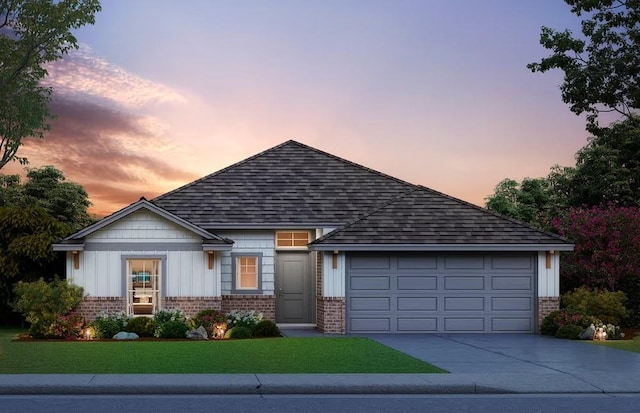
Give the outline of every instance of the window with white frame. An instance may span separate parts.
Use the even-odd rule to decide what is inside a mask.
[[[243,253],[241,254],[232,254],[232,267],[233,279],[232,286],[233,292],[238,294],[245,293],[261,293],[261,265],[262,253]]]
[[[307,245],[310,240],[310,233],[307,231],[277,231],[276,234],[276,248],[289,249],[306,249]]]
[[[147,315],[151,315],[156,311],[160,309],[161,274],[162,260],[155,258],[135,258],[126,260],[127,300],[127,309],[128,314],[134,316]]]

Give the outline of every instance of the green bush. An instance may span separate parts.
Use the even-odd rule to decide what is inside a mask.
[[[555,335],[555,337],[559,338],[566,339],[578,340],[580,335],[584,329],[584,328],[578,325],[573,324],[570,324],[559,327]]]
[[[588,318],[579,313],[569,311],[566,309],[562,309],[551,312],[547,317],[545,317],[540,327],[540,334],[546,335],[555,336],[559,328],[568,325],[577,325],[584,329],[592,323],[591,318]]]
[[[112,313],[104,312],[100,312],[96,318],[96,319],[90,323],[94,330],[94,337],[100,339],[110,339],[119,332],[126,331],[128,324],[131,319],[128,315],[123,312]]]
[[[126,326],[126,330],[125,331],[134,333],[141,337],[153,337],[155,332],[156,324],[152,318],[141,316],[134,318],[130,320]]]
[[[83,289],[64,280],[56,278],[52,282],[48,283],[42,279],[32,282],[24,282],[20,281],[15,285],[14,289],[17,299],[13,306],[15,310],[23,314],[26,320],[31,324],[29,332],[34,337],[42,338],[51,336],[57,317],[68,314],[81,302],[83,295]]]
[[[203,326],[206,330],[210,338],[213,335],[215,323],[226,322],[226,318],[223,312],[213,309],[206,309],[208,310],[203,310],[197,313],[189,322],[191,329],[196,329],[200,326]]]
[[[278,337],[282,335],[278,327],[273,321],[269,320],[262,320],[253,328],[252,333],[253,337]]]
[[[627,311],[624,305],[627,299],[623,291],[611,292],[604,290],[590,290],[584,287],[580,287],[562,296],[562,303],[565,308],[572,312],[577,312],[587,316],[592,316],[597,318],[606,324],[610,324],[619,325],[622,320],[626,317]]]
[[[250,329],[246,327],[242,326],[238,326],[230,329],[226,332],[225,337],[225,338],[230,339],[248,339],[252,337],[252,334]]]
[[[169,320],[157,326],[154,333],[155,337],[168,339],[173,338],[186,338],[186,333],[189,328],[185,322],[181,320]]]
[[[227,325],[230,327],[246,327],[251,331],[259,322],[263,320],[263,315],[253,310],[250,311],[234,310],[226,315],[227,321]]]
[[[182,311],[178,309],[174,310],[159,310],[154,313],[153,318],[156,325],[154,336],[160,338],[185,338],[187,330],[189,329],[186,317]]]

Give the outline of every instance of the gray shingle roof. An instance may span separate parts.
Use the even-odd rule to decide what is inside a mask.
[[[338,229],[311,243],[313,249],[334,249],[349,246],[356,250],[358,246],[367,246],[367,250],[374,246],[413,245],[419,250],[421,246],[468,245],[482,246],[492,245],[501,247],[518,245],[527,246],[549,246],[549,249],[564,250],[572,249],[572,243],[554,234],[538,230],[465,202],[424,187],[417,187],[414,191],[402,195],[364,216]]]
[[[260,225],[274,227],[288,225],[313,224],[320,226],[340,226],[391,199],[414,188],[411,184],[294,141],[289,141],[151,200],[154,204],[203,228],[214,229],[237,226],[251,227]]]

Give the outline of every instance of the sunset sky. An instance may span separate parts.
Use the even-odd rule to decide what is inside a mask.
[[[561,73],[533,74],[524,66],[549,54],[538,42],[541,25],[579,32],[579,22],[562,0],[419,0],[225,1],[105,0],[95,23],[76,32],[81,48],[49,67],[48,83],[55,91],[51,109],[59,116],[43,141],[29,140],[18,154],[29,158],[31,168],[52,164],[88,190],[95,214],[106,215],[144,196],[150,198],[290,139],[295,140],[405,180],[430,187],[481,206],[501,179],[545,176],[553,164],[574,165],[573,154],[586,143],[585,119],[574,115],[560,99]],[[1,172],[14,174],[23,168],[14,163]]]

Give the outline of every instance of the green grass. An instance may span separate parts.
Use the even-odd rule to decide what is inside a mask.
[[[640,353],[640,335],[636,335],[633,339],[629,340],[617,340],[595,341],[590,342],[597,345],[601,345],[613,348],[634,352]]]
[[[446,371],[368,339],[343,337],[333,338],[283,338],[215,341],[68,341],[14,341],[19,331],[13,330],[0,330],[0,373],[5,374],[51,373],[80,374],[156,373],[160,374],[235,373],[440,373]]]

